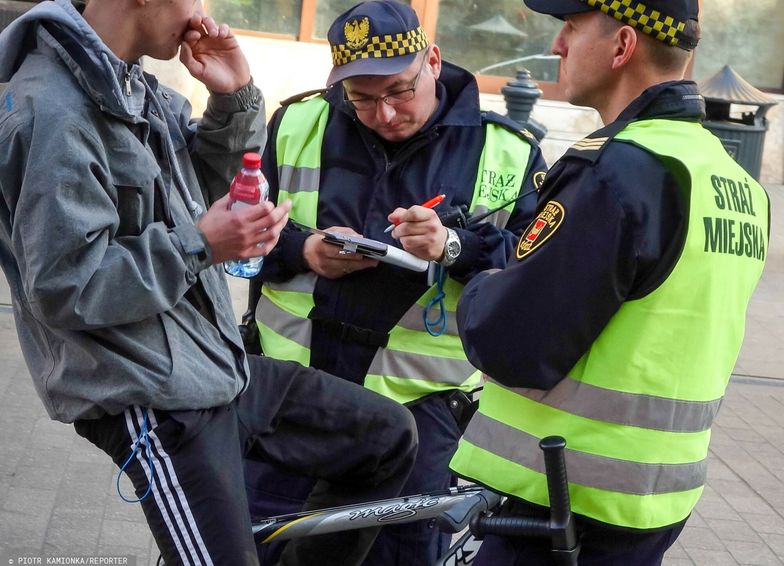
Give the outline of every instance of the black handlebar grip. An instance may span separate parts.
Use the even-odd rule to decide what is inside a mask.
[[[544,454],[550,509],[550,533],[554,550],[571,551],[577,546],[577,540],[575,526],[571,510],[564,452],[566,445],[565,439],[559,436],[550,436],[542,439],[539,444]]]
[[[550,538],[553,558],[558,565],[576,566],[580,548],[577,538],[574,517],[571,512],[564,452],[567,442],[560,436],[549,436],[540,441],[539,446],[543,452],[550,507],[550,519],[530,517],[488,517],[482,514],[476,515],[470,520],[470,529],[474,537],[481,540],[486,534],[514,537],[525,536]]]
[[[564,453],[566,442],[561,436],[550,436],[540,440],[539,445],[544,453],[545,469],[547,480],[551,518],[556,524],[565,525],[568,520],[570,512],[570,503]]]
[[[532,537],[550,537],[549,521],[545,519],[530,517],[489,517],[481,514],[473,516],[470,523],[470,530],[474,537],[480,540],[487,534],[489,534],[512,537],[527,536]]]

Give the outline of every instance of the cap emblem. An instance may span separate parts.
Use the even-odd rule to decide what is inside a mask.
[[[365,37],[361,42],[354,45],[350,44],[350,34],[354,31],[349,32],[349,23],[344,26],[347,43],[331,46],[332,57],[334,66],[341,66],[359,59],[382,58],[389,58],[416,53],[428,46],[429,42],[425,33],[421,27],[402,33],[381,36],[375,35]],[[357,30],[363,28],[360,20]]]
[[[362,48],[367,44],[370,30],[370,22],[368,17],[362,17],[361,19],[357,18],[347,21],[344,26],[344,33],[346,40],[346,44],[350,49],[357,50]]]

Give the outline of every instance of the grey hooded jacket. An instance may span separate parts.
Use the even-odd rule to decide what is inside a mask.
[[[211,266],[210,250],[193,220],[210,203],[225,193],[245,151],[258,151],[266,141],[261,93],[251,84],[231,95],[211,95],[202,121],[191,121],[188,102],[134,65],[127,65],[112,54],[68,0],[43,1],[0,33],[0,82],[9,82],[0,99],[0,260],[11,290],[19,340],[38,393],[52,418],[66,422],[121,412],[126,406],[137,405],[169,410],[205,408],[227,404],[248,385],[248,369],[221,266]]]

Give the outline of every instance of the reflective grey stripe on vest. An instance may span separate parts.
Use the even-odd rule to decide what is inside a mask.
[[[567,447],[565,453],[568,468],[569,482],[599,489],[636,495],[662,494],[692,490],[704,485],[708,460],[685,464],[645,464],[604,457],[573,450]],[[477,412],[473,417],[464,437],[470,443],[488,450],[504,459],[544,474],[544,461],[536,437]]]
[[[312,327],[309,320],[292,314],[272,302],[263,292],[255,309],[255,318],[278,334],[284,336],[299,345],[309,349],[311,341]],[[265,281],[263,285],[272,291],[283,291],[303,293],[312,296],[317,282],[317,276],[313,271],[295,276],[286,282],[269,282]]]
[[[287,281],[283,282],[275,282],[265,281],[263,285],[275,291],[284,291],[305,293],[313,295],[317,282],[317,276],[314,271],[298,275]]]
[[[710,429],[721,403],[721,399],[704,402],[696,402],[670,399],[656,396],[623,392],[602,388],[566,377],[549,391],[525,388],[505,388],[515,393],[535,401],[572,414],[596,420],[662,431],[690,433],[700,432]],[[494,382],[501,387],[505,386]]]
[[[286,191],[290,193],[305,192],[317,192],[319,188],[320,174],[320,168],[296,167],[284,164],[278,166],[278,172],[279,186],[284,187]]]
[[[425,332],[422,307],[419,307],[414,310],[410,309],[402,316],[397,325],[408,330]],[[458,331],[455,311],[446,311],[447,321],[447,327],[444,334],[449,335],[458,336]]]
[[[278,334],[287,338],[299,345],[309,349],[311,341],[312,327],[310,324],[303,324],[303,319],[282,309],[269,300],[266,296],[262,295],[259,300],[256,312],[258,320]]]
[[[432,382],[435,376],[431,375],[432,368],[439,367],[438,382],[458,386],[465,382],[476,370],[468,361],[463,360],[409,353],[384,348],[378,350],[368,371],[369,374],[382,375],[407,379],[415,379]],[[423,367],[427,369],[427,373],[422,373]]]

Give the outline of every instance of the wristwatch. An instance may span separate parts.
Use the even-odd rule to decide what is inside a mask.
[[[449,267],[454,264],[461,252],[461,243],[458,235],[456,231],[450,228],[447,228],[447,237],[445,242],[443,255],[442,258],[439,262],[443,267]]]

